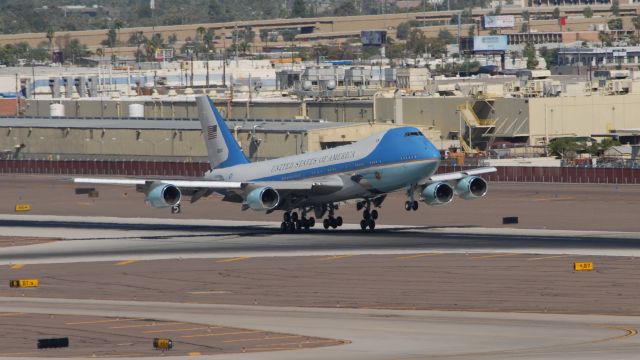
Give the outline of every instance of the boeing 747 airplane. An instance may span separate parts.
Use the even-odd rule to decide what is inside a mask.
[[[440,163],[440,152],[416,127],[398,127],[366,138],[351,144],[315,152],[252,163],[247,159],[211,100],[205,95],[196,99],[211,168],[202,178],[190,180],[157,179],[74,178],[75,183],[86,184],[135,185],[137,190],[145,194],[145,201],[154,208],[171,208],[172,213],[180,213],[182,197],[189,197],[191,203],[215,193],[222,195],[222,200],[240,203],[244,211],[248,209],[270,213],[277,210],[284,212],[281,227],[283,233],[312,228],[320,218],[325,229],[341,227],[343,223],[342,217],[335,215],[340,203],[350,200],[357,200],[357,211],[362,210],[361,228],[374,230],[379,214],[377,208],[381,207],[388,193],[405,190],[407,195],[405,211],[418,210],[418,199],[430,205],[441,205],[451,202],[455,193],[461,198],[467,200],[483,197],[487,192],[487,182],[478,175],[497,171],[492,166],[458,172],[434,175]]]

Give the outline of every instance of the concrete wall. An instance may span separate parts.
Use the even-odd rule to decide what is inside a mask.
[[[606,133],[613,129],[634,128],[640,128],[640,95],[625,95],[619,96],[562,97],[556,98],[541,98],[529,99],[531,144],[544,143],[545,133],[548,133],[550,138],[561,136],[588,136],[598,133]]]

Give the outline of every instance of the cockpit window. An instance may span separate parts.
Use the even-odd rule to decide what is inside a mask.
[[[422,132],[418,131],[414,131],[416,132],[407,132],[403,135],[406,137],[413,136],[424,136]]]

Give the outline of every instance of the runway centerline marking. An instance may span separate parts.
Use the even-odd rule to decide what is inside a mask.
[[[418,258],[430,256],[435,256],[442,255],[442,253],[420,253],[422,254],[417,254],[405,256],[396,257],[393,259],[400,260],[405,260]]]
[[[115,319],[103,320],[89,321],[75,322],[65,323],[65,325],[74,325],[93,324],[110,323],[115,322],[136,321],[143,320],[146,318],[127,318],[123,319]]]
[[[528,258],[527,261],[533,261],[549,259],[559,258],[568,257],[572,255],[551,255],[549,256],[544,256],[540,257]]]
[[[149,327],[162,326],[179,325],[186,324],[182,322],[174,322],[162,323],[158,322],[160,323],[147,324],[133,325],[122,326],[118,326],[110,327],[110,329],[125,329],[132,328]]]
[[[316,260],[320,261],[329,261],[343,259],[351,257],[358,256],[355,254],[351,254],[353,255],[338,255],[320,258]]]
[[[545,201],[557,201],[570,200],[574,200],[577,198],[573,197],[553,197],[551,198],[542,198],[534,199],[532,200],[538,202]]]
[[[298,338],[302,338],[305,336],[293,335],[290,335],[286,336],[268,337],[258,338],[238,339],[228,340],[224,340],[223,343],[231,343],[244,342],[255,341],[276,340],[289,339]]]
[[[25,266],[25,264],[21,264],[17,263],[18,264],[12,264],[10,267],[10,269],[16,270],[21,269]]]
[[[235,257],[233,258],[229,258],[218,260],[217,259],[216,263],[224,263],[240,261],[246,260],[251,258],[249,257]]]
[[[208,327],[203,327],[186,328],[178,329],[171,329],[151,330],[143,331],[143,333],[148,334],[156,333],[171,332],[193,331],[198,330],[203,330],[210,329],[221,328],[221,326],[215,327]]]
[[[181,336],[181,338],[187,338],[208,337],[222,336],[235,335],[248,334],[264,332],[263,331],[257,330],[256,330],[253,330],[249,331],[241,331],[235,332],[219,333],[205,334],[185,335]]]
[[[471,259],[478,260],[482,259],[486,259],[500,257],[506,257],[511,256],[522,255],[518,253],[500,253],[498,254],[487,255],[477,256],[471,257]]]
[[[119,266],[125,266],[136,262],[139,260],[125,260],[123,261],[118,262],[114,265]]]

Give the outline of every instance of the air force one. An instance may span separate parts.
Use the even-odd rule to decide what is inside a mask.
[[[222,195],[224,201],[241,203],[243,211],[249,209],[270,213],[277,210],[284,211],[281,231],[288,232],[314,227],[317,219],[323,219],[324,229],[341,227],[343,223],[342,217],[335,215],[340,203],[356,200],[358,211],[362,210],[361,228],[374,230],[379,214],[377,208],[381,207],[388,193],[404,190],[407,195],[405,211],[418,210],[418,199],[429,205],[442,205],[452,201],[454,194],[466,200],[484,197],[487,192],[487,182],[478,175],[497,171],[492,166],[458,172],[434,175],[440,163],[440,153],[430,141],[415,127],[394,128],[347,145],[315,152],[252,163],[247,159],[211,100],[205,95],[196,99],[211,168],[202,178],[190,180],[161,179],[75,178],[73,182],[83,184],[135,185],[137,191],[144,193],[146,202],[154,208],[171,208],[172,213],[180,213],[182,197],[189,197],[191,203],[215,193]]]

